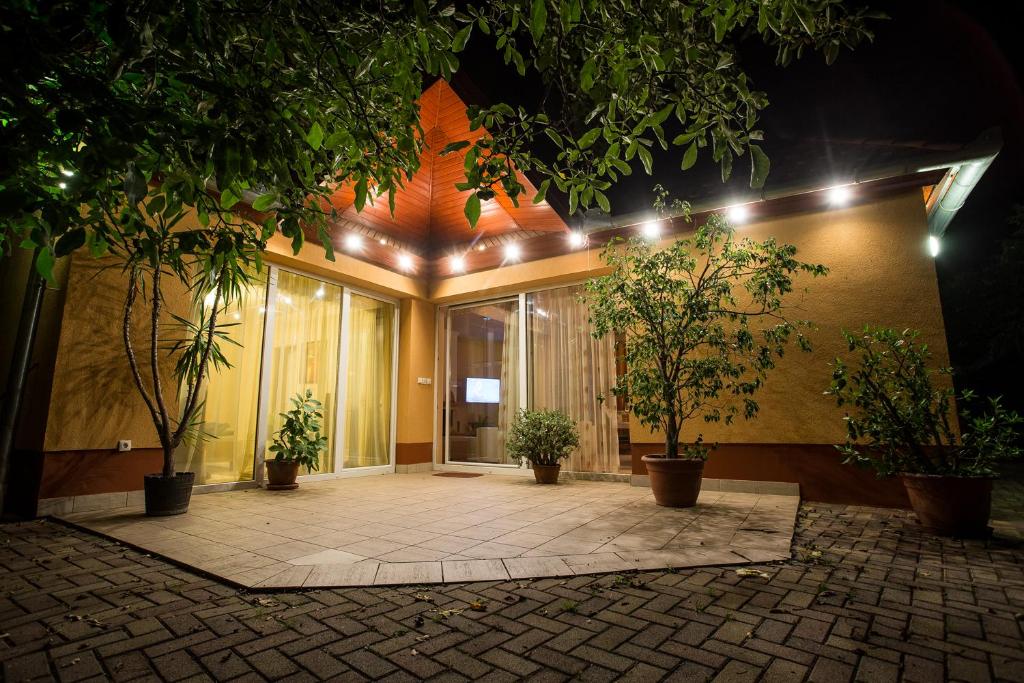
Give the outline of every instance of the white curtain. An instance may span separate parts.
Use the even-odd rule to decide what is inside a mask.
[[[577,422],[581,446],[573,453],[565,467],[568,471],[584,472],[617,473],[619,468],[616,398],[610,391],[615,382],[615,354],[614,339],[609,335],[599,340],[592,337],[586,304],[580,301],[582,286],[573,286],[530,294],[530,396],[533,409],[558,409]]]
[[[500,400],[498,410],[498,441],[501,445],[500,463],[510,463],[511,459],[505,448],[505,439],[520,407],[519,390],[519,347],[520,343],[518,307],[513,307],[505,317],[503,336],[502,357],[500,379]]]

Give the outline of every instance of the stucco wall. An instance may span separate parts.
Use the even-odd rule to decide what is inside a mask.
[[[438,380],[434,376],[435,309],[433,305],[420,299],[403,299],[400,308],[400,329],[398,375],[396,461],[401,465],[429,462],[432,454],[434,383]],[[431,385],[419,384],[419,377],[431,378]]]
[[[148,411],[132,380],[122,340],[121,317],[126,291],[126,281],[116,260],[111,258],[94,259],[83,252],[72,255],[54,373],[44,446],[45,451],[113,450],[118,439],[132,439],[134,449],[159,448],[159,441]],[[149,370],[149,307],[140,299],[137,303],[133,322],[136,354],[144,370]],[[184,286],[174,278],[165,278],[165,323],[173,322],[169,314],[187,315],[189,298]],[[161,354],[168,411],[176,412],[176,391],[166,354]],[[166,338],[174,332],[165,327],[160,332]]]

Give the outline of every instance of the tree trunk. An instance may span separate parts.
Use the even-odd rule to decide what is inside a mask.
[[[666,421],[665,434],[665,457],[669,459],[674,459],[679,457],[679,427],[675,413],[669,415]]]

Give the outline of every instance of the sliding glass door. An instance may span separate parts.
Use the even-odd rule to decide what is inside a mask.
[[[198,484],[217,484],[260,480],[273,436],[284,421],[280,414],[290,409],[292,396],[309,391],[323,405],[322,433],[329,442],[320,459],[320,475],[393,469],[397,310],[396,304],[295,272],[273,267],[233,306],[222,312],[226,332],[233,343],[220,344],[231,366],[212,372],[205,386],[200,431],[176,452],[176,469],[196,472]]]
[[[619,435],[623,425],[612,390],[616,375],[615,341],[611,336],[595,340],[581,285],[521,294],[515,298],[451,308],[447,313],[447,377],[442,424],[447,463],[457,464],[511,465],[504,446],[505,437],[519,407],[561,410],[577,423],[581,444],[563,466],[567,472],[620,473]]]
[[[505,448],[505,436],[520,406],[520,312],[518,299],[452,309],[448,319],[448,371],[445,430],[448,462],[499,465],[512,464]]]

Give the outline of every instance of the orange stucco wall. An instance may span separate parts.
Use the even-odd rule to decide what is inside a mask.
[[[433,436],[434,370],[435,349],[434,344],[435,306],[421,299],[403,299],[400,308],[400,337],[399,344],[396,459],[398,465],[407,465],[431,462]],[[431,384],[419,384],[419,378],[429,379]]]

